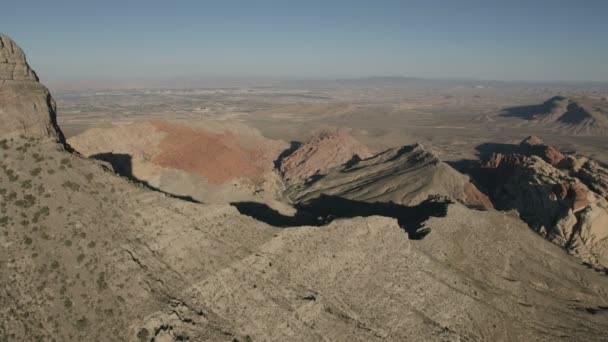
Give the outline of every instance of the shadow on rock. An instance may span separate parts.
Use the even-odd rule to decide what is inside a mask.
[[[551,106],[545,103],[542,104],[510,107],[503,109],[499,115],[503,117],[513,117],[520,118],[526,120],[532,120],[539,114],[546,113],[551,110]]]
[[[502,153],[504,154],[515,153],[519,151],[519,146],[515,144],[493,143],[483,143],[474,148],[478,153],[480,159],[483,160],[490,156],[493,153]]]
[[[132,172],[132,156],[128,154],[107,152],[105,153],[100,153],[90,156],[91,159],[103,161],[109,163],[117,174],[128,179],[133,182],[151,190],[159,192],[171,197],[194,203],[202,203],[189,196],[169,193],[153,186],[146,181],[135,177]]]
[[[273,161],[275,169],[280,170],[282,161],[286,158],[288,157],[296,151],[302,144],[301,142],[295,141],[291,141],[289,147],[282,151],[274,162]]]
[[[322,195],[306,204],[296,204],[297,213],[293,216],[284,215],[262,203],[252,202],[239,202],[231,203],[241,214],[249,216],[274,226],[283,227],[291,227],[307,225],[314,226],[321,226],[327,224],[336,219],[358,217],[383,216],[397,219],[399,226],[407,232],[409,239],[418,240],[423,238],[431,231],[422,224],[431,217],[443,217],[447,215],[447,208],[452,202],[447,199],[432,197],[415,206],[406,206],[393,203],[376,202],[372,203],[351,200],[335,196]]]

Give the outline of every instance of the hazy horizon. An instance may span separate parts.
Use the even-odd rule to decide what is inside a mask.
[[[134,83],[142,81],[193,79],[253,79],[276,80],[303,79],[339,79],[395,76],[437,79],[469,79],[484,80],[564,82],[582,81],[608,82],[608,45],[605,37],[608,32],[608,24],[604,19],[608,9],[608,3],[601,1],[570,2],[562,1],[514,1],[499,4],[480,1],[384,1],[380,3],[370,1],[296,2],[261,1],[255,2],[234,1],[221,3],[184,1],[175,4],[155,1],[121,3],[113,0],[98,4],[87,4],[75,1],[57,1],[50,6],[28,1],[12,2],[0,13],[1,31],[15,39],[26,52],[29,62],[43,80],[52,83]]]

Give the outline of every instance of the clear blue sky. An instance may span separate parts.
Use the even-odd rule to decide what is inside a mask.
[[[12,0],[0,5],[0,31],[13,37],[26,51],[30,62],[43,79],[52,80],[163,78],[188,76],[197,77],[227,77],[314,78],[383,76],[448,77],[513,80],[581,80],[608,81],[608,0],[536,0],[469,1],[465,0],[425,1],[330,1],[301,0],[265,1],[174,1],[84,0],[74,1],[48,0],[42,1]]]

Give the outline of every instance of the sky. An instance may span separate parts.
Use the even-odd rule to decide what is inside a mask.
[[[204,78],[269,78],[274,79],[351,78],[377,76],[401,76],[431,78],[460,78],[537,81],[608,81],[608,1],[517,0],[485,1],[454,0],[398,1],[333,1],[329,0],[237,1],[154,1],[104,0],[52,1],[6,0],[0,7],[0,32],[9,35],[26,51],[29,62],[43,80],[57,81]]]

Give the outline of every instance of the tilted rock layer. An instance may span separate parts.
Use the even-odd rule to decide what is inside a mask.
[[[326,175],[314,180],[291,186],[287,192],[292,200],[303,203],[318,197],[323,194],[342,197],[353,200],[369,202],[392,202],[403,205],[417,205],[431,196],[446,196],[472,207],[493,208],[492,204],[488,197],[482,193],[470,182],[469,178],[441,161],[433,154],[424,149],[422,145],[418,144],[388,150],[364,160],[358,160],[330,169]]]

